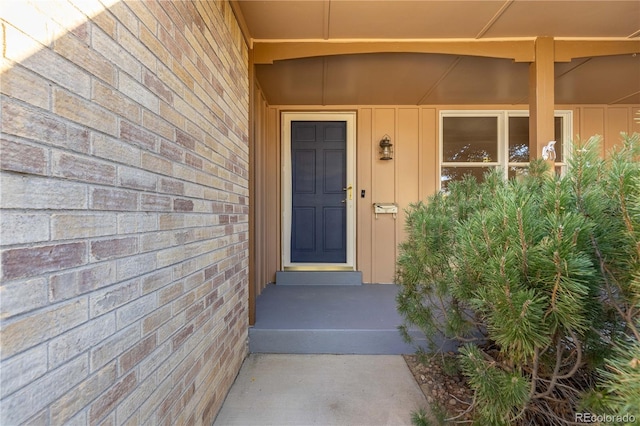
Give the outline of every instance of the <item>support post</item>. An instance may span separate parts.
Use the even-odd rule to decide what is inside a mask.
[[[555,140],[554,119],[555,102],[554,91],[554,39],[550,37],[538,37],[535,42],[535,61],[530,64],[529,81],[529,152],[531,160],[541,158],[542,150],[550,141]],[[549,160],[552,167],[554,162]]]
[[[255,152],[256,140],[255,117],[256,101],[255,96],[255,68],[253,58],[253,49],[249,48],[248,72],[249,92],[249,184],[249,242],[248,303],[249,326],[255,325],[256,319],[256,289],[257,285],[256,278],[256,215],[255,190],[256,178],[255,174],[256,170],[256,159]]]

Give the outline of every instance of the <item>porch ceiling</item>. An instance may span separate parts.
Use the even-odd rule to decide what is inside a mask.
[[[528,38],[543,36],[566,38],[630,39],[640,41],[640,1],[608,0],[537,1],[519,0],[440,1],[436,0],[240,0],[233,6],[241,13],[251,38],[256,43],[279,41],[332,40],[344,39],[355,40],[465,39],[474,40]],[[472,56],[410,53],[370,53],[283,60],[256,65],[256,75],[269,103],[276,105],[342,105],[509,104],[528,103],[528,63]],[[570,62],[557,62],[555,69],[556,81],[555,95],[557,104],[640,104],[640,53],[575,59]]]

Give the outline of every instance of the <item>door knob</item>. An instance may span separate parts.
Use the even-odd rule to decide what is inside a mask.
[[[348,185],[350,186],[343,188],[343,191],[348,191],[348,199],[351,200],[352,200],[352,189],[353,189],[352,185]]]

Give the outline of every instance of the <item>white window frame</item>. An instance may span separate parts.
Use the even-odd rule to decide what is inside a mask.
[[[508,179],[509,167],[528,167],[530,162],[509,162],[508,136],[509,134],[509,117],[529,117],[529,110],[441,110],[439,114],[439,167],[438,171],[440,188],[442,191],[442,167],[488,167],[501,168],[505,179]],[[498,161],[484,162],[445,162],[443,158],[444,154],[443,131],[443,119],[446,117],[496,117],[498,130],[497,141],[498,145],[497,149]],[[571,143],[573,131],[573,112],[570,110],[556,110],[553,117],[561,117],[563,121],[562,135],[563,139],[562,148],[562,162],[557,162],[555,167],[560,167],[562,175],[566,170],[567,161],[571,154]]]

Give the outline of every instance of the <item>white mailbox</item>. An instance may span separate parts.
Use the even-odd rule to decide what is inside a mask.
[[[395,203],[375,203],[373,204],[374,208],[374,212],[377,220],[379,214],[393,214],[394,219],[395,219],[398,212],[398,205]]]

